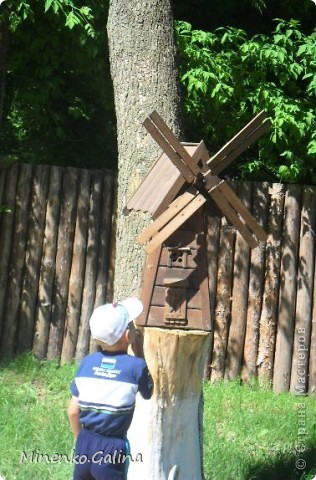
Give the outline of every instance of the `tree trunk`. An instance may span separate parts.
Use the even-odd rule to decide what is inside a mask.
[[[107,25],[111,71],[113,83],[117,123],[118,149],[118,191],[114,299],[121,299],[128,295],[139,295],[144,261],[143,248],[135,242],[138,235],[149,222],[147,214],[133,213],[128,216],[124,215],[124,207],[159,154],[159,149],[142,124],[146,117],[155,109],[179,138],[180,131],[180,102],[172,12],[169,0],[133,0],[126,2],[111,0]],[[155,381],[155,397],[149,401],[137,400],[133,426],[130,433],[132,451],[144,456],[144,462],[132,462],[129,473],[129,480],[145,478],[159,480],[167,479],[170,472],[179,469],[186,478],[202,479],[198,418],[198,411],[203,375],[204,345],[208,343],[209,336],[203,332],[183,332],[176,330],[160,330],[147,328],[145,332],[144,352]]]
[[[137,408],[128,435],[131,445],[132,462],[130,464],[128,478],[135,479],[166,480],[170,478],[189,479],[200,480],[202,474],[201,470],[198,416],[199,404],[201,393],[203,373],[208,353],[210,334],[203,332],[168,330],[156,328],[146,328],[145,334],[144,348],[148,365],[153,377],[155,385],[154,394],[150,402],[137,398]]]
[[[5,20],[1,20],[0,23],[0,127],[1,129],[2,121],[3,105],[5,94],[5,85],[6,75],[7,63],[7,59],[9,40],[9,31],[7,22]]]
[[[124,215],[124,207],[159,154],[159,149],[141,123],[155,108],[173,130],[175,134],[179,135],[180,104],[178,87],[172,11],[169,0],[132,0],[128,2],[113,0],[110,4],[107,28],[108,32],[111,72],[113,82],[117,125],[118,147],[118,185],[116,262],[115,266],[116,278],[114,292],[117,299],[137,292],[140,285],[144,259],[143,248],[134,241],[149,220],[146,215],[136,214]]]

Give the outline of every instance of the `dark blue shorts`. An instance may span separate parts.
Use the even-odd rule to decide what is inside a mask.
[[[76,443],[76,449],[74,459],[74,480],[125,480],[128,466],[128,444],[126,439],[122,439],[104,436],[82,428],[79,434]]]

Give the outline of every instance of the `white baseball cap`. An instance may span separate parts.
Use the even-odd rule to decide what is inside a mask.
[[[110,346],[118,342],[127,328],[129,323],[135,319],[143,310],[143,305],[141,301],[134,297],[130,297],[121,302],[105,304],[98,307],[93,312],[89,322],[90,326],[91,334],[94,340],[98,340],[103,342]]]

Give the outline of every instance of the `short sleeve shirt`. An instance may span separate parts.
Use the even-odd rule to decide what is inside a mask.
[[[153,387],[151,378],[144,360],[124,353],[115,353],[103,351],[91,354],[83,359],[80,365],[70,388],[72,395],[77,397],[80,410],[79,420],[83,427],[103,435],[124,438],[132,420],[135,404],[135,398],[138,391],[146,400],[151,397]]]

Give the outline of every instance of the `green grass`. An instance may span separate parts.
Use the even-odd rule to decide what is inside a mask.
[[[75,370],[75,365],[68,365],[60,367],[54,362],[37,361],[30,355],[25,355],[9,363],[2,365],[0,372],[1,391],[0,396],[0,475],[7,480],[32,480],[36,479],[47,480],[64,480],[71,479],[73,466],[65,461],[50,464],[46,462],[33,463],[29,461],[21,462],[21,455],[24,450],[28,456],[33,452],[40,451],[51,455],[57,452],[71,455],[73,440],[68,424],[67,405],[70,397],[69,384]]]
[[[315,397],[296,397],[289,394],[274,395],[269,388],[261,388],[256,384],[242,386],[237,382],[224,382],[214,385],[207,382],[204,386],[204,471],[206,480],[312,480],[316,474],[316,414]],[[46,453],[51,456],[55,453],[64,453],[71,459],[73,440],[68,423],[66,411],[69,398],[69,385],[76,368],[73,364],[60,367],[54,362],[37,361],[32,355],[25,355],[10,362],[2,363],[0,369],[0,475],[7,480],[66,480],[72,478],[72,464],[66,462],[65,456],[60,462],[52,463],[30,461],[32,451],[35,458],[37,452]],[[303,427],[299,425],[299,414],[303,411],[301,422],[305,422],[307,435],[300,435],[298,429]],[[300,459],[306,461],[306,469],[298,470],[294,464]],[[298,444],[306,447],[306,451],[299,453],[295,449]],[[24,451],[29,460],[20,463]],[[301,409],[303,403],[307,409]],[[196,480],[182,478],[179,480]]]
[[[315,397],[294,396],[288,393],[279,395],[274,394],[269,387],[261,387],[255,382],[247,386],[234,382],[206,383],[204,387],[204,467],[206,480],[290,480],[294,479],[307,480],[313,479],[316,474],[316,412]],[[295,465],[302,466],[306,461],[306,468],[298,469]]]

